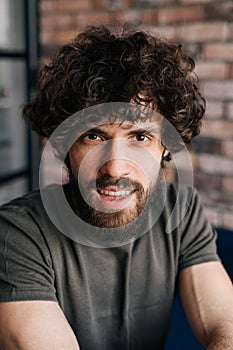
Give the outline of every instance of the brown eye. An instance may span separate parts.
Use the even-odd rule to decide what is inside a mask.
[[[89,141],[97,141],[101,140],[100,136],[96,134],[88,134],[86,135],[85,135],[84,139],[88,140]]]
[[[136,141],[141,142],[143,142],[144,140],[144,142],[149,140],[147,136],[143,134],[140,134],[135,136]]]
[[[86,136],[88,139],[93,140],[97,140],[99,137],[95,134],[90,134]]]

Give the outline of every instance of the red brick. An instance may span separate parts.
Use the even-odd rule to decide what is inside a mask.
[[[120,24],[124,23],[124,15],[122,11],[111,11],[111,13],[109,15],[109,23],[114,24]]]
[[[73,16],[72,16],[66,14],[62,15],[56,14],[52,15],[52,14],[49,16],[41,16],[40,20],[41,30],[42,31],[52,30],[56,31],[61,29],[59,28],[69,28],[71,25],[72,27],[72,22]]]
[[[134,0],[125,0],[125,2],[126,6],[133,7],[134,7]]]
[[[47,31],[41,31],[40,34],[40,41],[42,45],[49,45],[53,44],[57,45],[58,41],[57,40],[57,33],[52,31],[53,32]]]
[[[107,0],[92,0],[92,7],[96,9],[115,10],[124,9],[133,5],[134,5],[134,0],[117,0],[119,1],[111,0],[113,1]],[[82,0],[78,0],[80,1]]]
[[[228,156],[228,157],[232,157],[233,158],[233,140],[224,140],[221,142],[221,150],[223,155]],[[232,181],[232,185],[233,185],[233,181]],[[232,186],[232,190],[233,190],[233,186]],[[233,177],[232,177],[232,180],[233,180]],[[232,175],[233,176],[233,174]]]
[[[204,6],[205,14],[205,18],[209,20],[215,20],[216,18],[224,20],[232,20],[233,18],[233,2],[231,1],[219,1],[215,3],[212,3],[212,2]]]
[[[153,33],[162,37],[167,37],[165,38],[171,39],[171,40],[176,38],[176,31],[174,26],[158,26],[152,25],[154,26],[150,26],[150,31]]]
[[[92,12],[88,13],[84,14],[86,15],[81,14],[77,16],[77,25],[82,27],[83,26],[89,25],[108,24],[110,21],[110,17],[109,13],[105,12]]]
[[[233,176],[229,176],[227,177],[223,177],[222,182],[222,187],[223,191],[229,193],[233,194]]]
[[[233,138],[233,122],[231,121],[227,121],[211,120],[205,119],[203,122],[202,128],[201,131],[201,135],[204,136],[214,137],[219,139],[228,138]]]
[[[198,63],[196,66],[196,71],[199,77],[199,78],[203,79],[205,78],[216,79],[220,79],[220,80],[224,79],[228,77],[228,66],[226,63],[222,62],[217,62],[206,61],[202,62],[198,62]]]
[[[232,175],[233,173],[233,160],[224,157],[213,155],[205,154],[201,154],[198,158],[198,164],[199,170],[200,170],[207,174],[211,174],[216,175],[216,174],[223,175]]]
[[[142,22],[144,24],[154,24],[158,22],[158,10],[156,9],[142,9],[140,10],[141,14]]]
[[[105,5],[103,9],[103,10],[108,11],[113,11],[111,12],[118,11],[122,11],[124,8],[125,10],[124,1],[122,0],[115,1],[111,0],[105,0]]]
[[[103,9],[105,6],[105,1],[103,0],[92,0],[92,5],[94,9]]]
[[[57,6],[59,11],[66,12],[76,12],[88,10],[92,9],[92,4],[91,0],[80,1],[68,0],[57,0]]]
[[[230,35],[230,24],[226,23],[218,22],[213,23],[209,22],[203,23],[205,22],[201,22],[199,23],[182,25],[178,27],[177,26],[176,33],[177,37],[181,38],[181,40],[185,40],[193,42],[204,42],[208,40],[226,40]]]
[[[161,24],[168,24],[181,22],[185,24],[188,21],[196,21],[201,20],[202,16],[202,10],[201,6],[196,5],[198,6],[182,7],[172,7],[166,8],[168,7],[160,8],[158,11],[158,23]]]
[[[208,44],[204,45],[203,51],[204,55],[205,58],[209,59],[229,61],[232,62],[233,58],[233,44],[232,42],[230,43],[220,43]]]
[[[218,208],[220,212],[221,211],[224,211],[230,209],[230,207],[232,211],[233,205],[233,197],[232,195],[222,191],[223,192],[215,191],[207,191],[203,190],[202,197],[201,197],[205,205]],[[204,197],[203,195],[204,192]]]
[[[98,8],[96,9],[114,10],[116,11],[121,9],[125,9],[129,7],[134,6],[134,0],[122,0],[118,1],[112,0],[113,1],[103,0],[92,0],[92,6],[94,9]],[[82,0],[78,0],[80,1]]]
[[[217,81],[213,82],[207,81],[209,82],[203,82],[201,85],[202,90],[205,96],[207,96],[209,98],[213,98],[217,100],[227,100],[232,99],[233,101],[233,80],[231,81],[226,81],[228,80],[224,81]]]
[[[203,3],[207,3],[212,1],[214,0],[179,0],[179,3],[188,4],[192,4],[196,3],[200,4]]]
[[[230,103],[226,103],[225,110],[227,118],[233,120],[233,102],[228,102]]]
[[[207,174],[201,172],[195,171],[194,182],[194,186],[198,189],[203,189],[206,191],[216,190],[220,190],[221,186],[220,176],[215,176]]]
[[[220,140],[216,139],[217,138],[203,136],[199,135],[188,147],[192,153],[196,154],[196,158],[200,153],[205,153],[210,154],[208,153],[215,154],[219,154],[221,153]]]
[[[134,0],[123,0],[125,1],[125,5],[129,7],[132,6],[134,6]]]
[[[219,119],[223,117],[223,103],[218,101],[207,101],[206,111],[205,115],[207,118],[214,119]]]
[[[233,230],[233,220],[232,209],[223,213],[222,223],[222,227]]]
[[[166,4],[166,5],[168,4],[172,4],[176,2],[176,0],[155,0],[157,1],[153,0],[134,0],[135,7],[136,6],[138,6],[143,8],[144,7],[152,7],[156,5],[157,6],[162,5],[162,6]]]
[[[230,65],[229,74],[229,78],[232,79],[233,79],[233,63],[231,64]]]
[[[128,9],[130,10],[123,11],[121,12],[122,16],[122,20],[121,23],[122,23],[126,22],[133,25],[138,25],[141,21],[141,13],[139,9]]]
[[[201,57],[202,52],[201,51],[201,45],[198,43],[193,42],[191,43],[186,42],[185,44],[185,48],[192,58],[193,57]],[[197,62],[196,63],[197,65]]]
[[[48,12],[52,12],[53,13],[57,10],[57,6],[58,6],[57,0],[53,1],[54,0],[40,0],[39,3],[39,10],[42,15],[46,15]]]

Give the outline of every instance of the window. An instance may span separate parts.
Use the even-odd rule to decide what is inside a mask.
[[[21,118],[21,108],[23,104],[30,96],[36,82],[38,55],[38,35],[37,31],[38,13],[36,0],[1,0],[0,3],[0,203],[4,203],[12,198],[20,195],[38,186],[38,178],[39,156],[40,154],[38,137],[31,132]]]

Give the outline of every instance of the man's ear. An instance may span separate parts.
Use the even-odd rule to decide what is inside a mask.
[[[70,180],[72,176],[71,164],[70,163],[69,153],[67,153],[67,154],[64,161],[66,168],[67,174],[67,178]]]
[[[165,147],[162,154],[162,162],[166,162],[165,161],[167,162],[171,160],[171,154]]]

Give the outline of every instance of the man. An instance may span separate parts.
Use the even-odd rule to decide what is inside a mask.
[[[164,349],[174,295],[179,288],[186,313],[195,333],[207,350],[233,349],[233,296],[231,283],[216,254],[215,234],[206,220],[196,192],[192,189],[166,183],[162,178],[166,162],[198,133],[206,105],[198,89],[193,71],[195,62],[183,51],[181,46],[137,30],[122,28],[116,30],[103,26],[88,28],[77,36],[74,40],[57,51],[49,63],[42,68],[36,97],[24,109],[24,116],[41,136],[49,138],[57,154],[66,164],[69,171],[69,183],[63,186],[53,185],[12,201],[1,208],[0,261],[0,347],[4,350],[82,349],[89,350]]]

